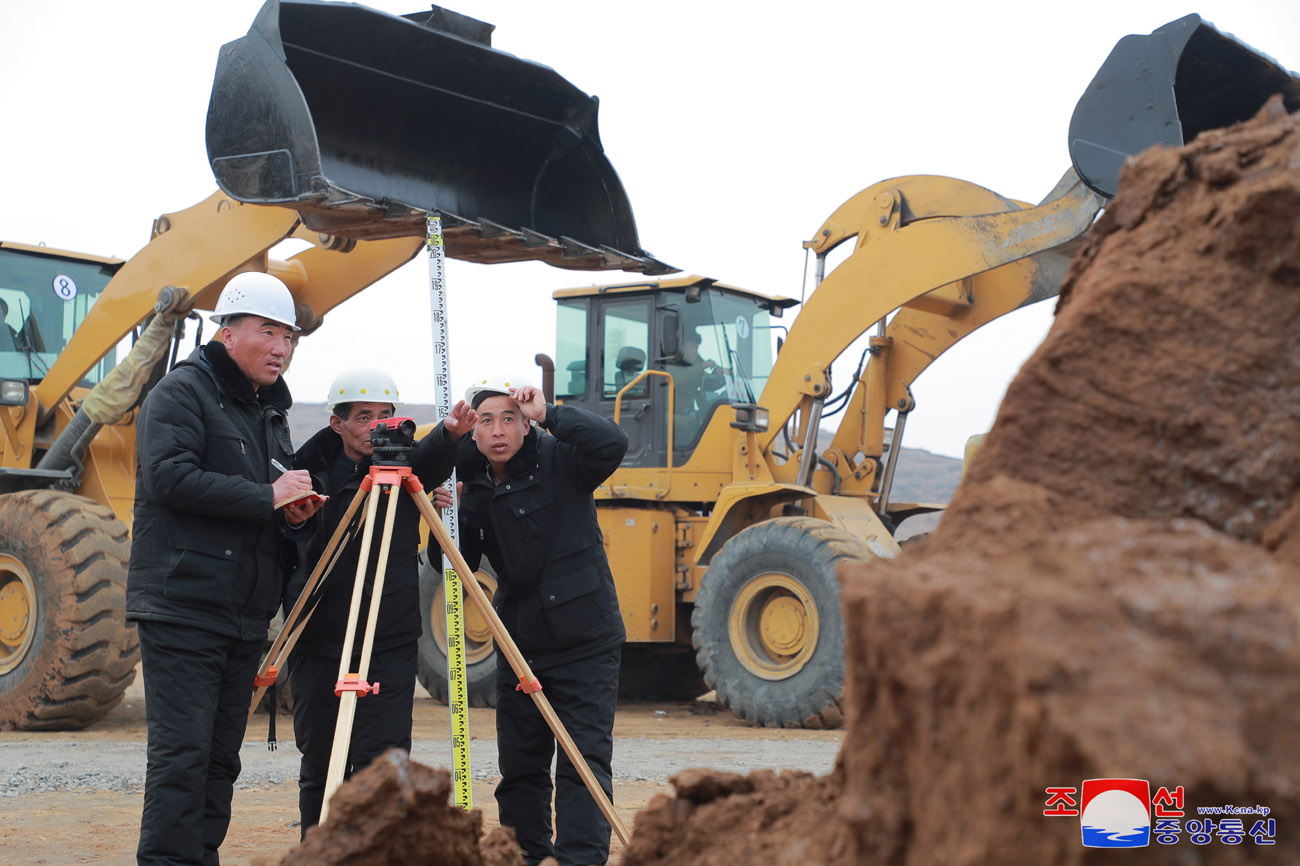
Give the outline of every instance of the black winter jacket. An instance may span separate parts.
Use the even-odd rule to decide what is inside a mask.
[[[396,488],[391,495],[399,496],[376,628],[374,650],[382,650],[417,641],[422,631],[417,550],[419,545],[421,516],[409,493]],[[295,455],[295,469],[307,469],[312,475],[315,489],[332,497],[320,508],[314,534],[286,599],[286,609],[291,608],[370,469],[370,457],[355,465],[353,473],[336,489],[332,489],[333,463],[343,455],[343,439],[328,426],[317,432]],[[341,656],[362,537],[358,531],[340,554],[324,584],[323,595],[294,648],[298,651],[337,658]],[[448,479],[456,460],[457,442],[448,440],[440,423],[410,451],[411,466],[427,493]],[[360,655],[386,518],[387,499],[376,486],[371,495],[380,497],[353,646],[354,658]]]
[[[468,436],[463,442],[456,474],[464,483],[460,503],[460,547],[469,567],[476,569],[485,555],[497,572],[498,586],[492,605],[534,672],[604,652],[623,643],[626,637],[613,578],[604,549],[592,492],[617,468],[629,445],[626,434],[611,421],[578,407],[549,406],[543,426],[552,436],[530,429],[519,452],[507,464],[507,480],[495,485],[488,462]]]
[[[217,340],[198,348],[163,378],[144,401],[137,424],[138,459],[131,552],[126,599],[127,619],[173,622],[244,640],[263,640],[280,601],[294,550],[284,518],[273,509],[272,479],[280,474],[269,461],[289,462],[293,451],[285,415],[293,400],[282,378],[256,390]]]

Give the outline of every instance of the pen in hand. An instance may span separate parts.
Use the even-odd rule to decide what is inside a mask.
[[[290,471],[276,460],[273,457],[270,461],[272,466],[276,469],[282,473],[286,473]]]

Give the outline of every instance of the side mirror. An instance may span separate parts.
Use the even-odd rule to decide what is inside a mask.
[[[662,356],[672,358],[680,352],[681,334],[681,318],[679,313],[674,310],[665,311],[662,321],[662,331],[660,347]]]

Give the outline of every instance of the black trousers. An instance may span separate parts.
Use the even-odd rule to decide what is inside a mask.
[[[293,701],[295,741],[302,755],[299,782],[299,803],[302,834],[319,822],[341,699],[334,694],[339,672],[339,658],[295,652],[291,658],[289,676]],[[398,647],[372,653],[366,680],[380,685],[379,693],[360,696],[357,701],[344,778],[349,778],[391,747],[410,752],[413,716],[413,702],[417,663],[417,642],[412,642]]]
[[[497,724],[499,766],[502,778],[495,792],[501,824],[514,829],[528,865],[533,866],[549,855],[555,857],[561,866],[602,866],[608,859],[611,828],[597,804],[529,695],[515,689],[518,679],[499,654]],[[621,647],[536,674],[550,703],[611,802],[613,733]],[[555,831],[552,839],[551,802],[554,789]],[[554,755],[557,764],[553,789],[550,768]]]
[[[197,866],[218,866],[218,850],[229,828],[234,782],[241,770],[240,753],[263,642],[239,640],[167,622],[142,621],[138,623],[147,719],[147,768],[137,863]]]

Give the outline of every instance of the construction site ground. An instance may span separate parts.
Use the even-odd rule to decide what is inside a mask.
[[[145,766],[146,723],[139,675],[123,701],[105,720],[85,731],[62,733],[0,732],[0,805],[6,820],[0,824],[0,860],[7,866],[62,866],[73,863],[133,863],[140,816]],[[682,768],[707,767],[744,773],[767,766],[802,770],[822,775],[831,771],[844,732],[754,728],[707,698],[692,703],[628,703],[619,707],[615,728],[615,807],[630,831],[636,815],[656,795],[673,793],[667,778]],[[243,771],[235,789],[232,827],[222,850],[222,864],[244,866],[257,856],[277,859],[297,843],[297,749],[292,745],[292,721],[283,713],[277,719],[278,734],[285,739],[274,752],[266,749],[267,717],[259,714],[249,729],[242,754]],[[470,710],[473,806],[483,812],[485,830],[498,825],[493,790],[497,780],[494,712],[487,709]],[[451,766],[448,710],[417,687],[412,759],[436,768]],[[611,863],[619,862],[622,847],[615,836]]]

